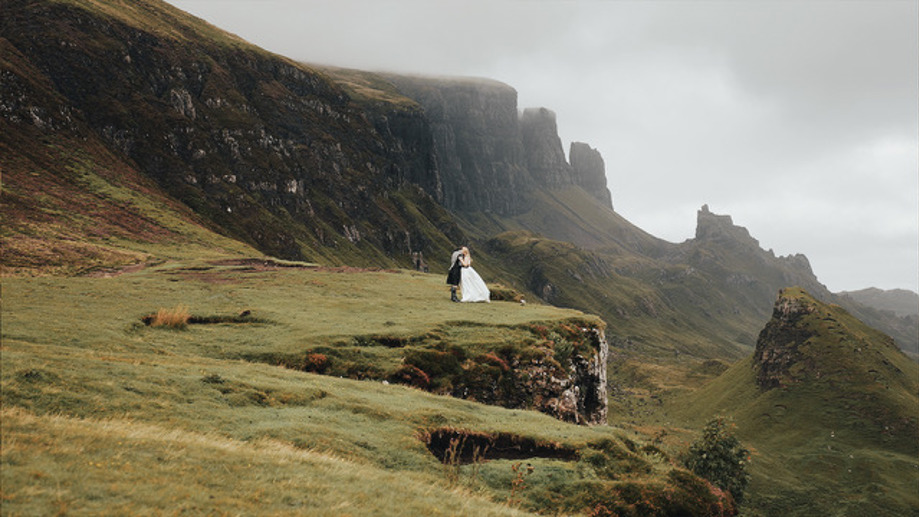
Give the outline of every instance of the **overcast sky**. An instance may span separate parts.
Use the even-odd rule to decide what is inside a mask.
[[[301,61],[372,70],[485,77],[502,81],[517,89],[520,107],[545,107],[554,111],[566,153],[570,141],[584,141],[602,152],[615,210],[651,234],[676,243],[694,236],[696,211],[705,203],[717,214],[727,214],[778,255],[805,253],[820,281],[836,292],[870,287],[919,289],[919,0],[637,1],[439,0],[169,0],[172,4],[264,48]]]

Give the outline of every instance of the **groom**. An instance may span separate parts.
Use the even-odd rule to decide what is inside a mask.
[[[461,265],[460,258],[463,253],[463,249],[459,248],[454,251],[451,256],[451,265],[447,277],[446,283],[451,286],[451,302],[459,302],[457,295],[457,287],[460,283],[461,277]]]

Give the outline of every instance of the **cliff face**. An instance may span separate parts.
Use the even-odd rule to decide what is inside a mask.
[[[387,75],[387,79],[397,86],[401,92],[421,105],[432,136],[434,148],[434,163],[443,182],[441,201],[450,210],[465,212],[481,211],[508,214],[520,212],[526,207],[526,192],[532,188],[532,177],[523,165],[524,150],[520,136],[516,107],[516,91],[508,86],[492,81],[469,79],[440,79]]]
[[[703,205],[701,209],[697,212],[697,225],[695,238],[700,240],[705,239],[712,241],[718,241],[722,243],[733,243],[741,245],[746,245],[759,249],[759,243],[756,239],[752,238],[746,228],[734,225],[730,215],[721,215],[712,213],[709,209],[708,205]]]
[[[693,267],[710,274],[732,301],[736,309],[746,306],[765,317],[769,314],[763,310],[776,291],[791,286],[800,286],[821,302],[839,304],[863,321],[890,334],[904,350],[919,351],[919,336],[916,332],[917,322],[916,317],[906,317],[860,304],[854,299],[832,293],[818,279],[805,255],[797,254],[777,257],[772,251],[763,250],[756,239],[751,236],[745,227],[734,225],[730,216],[713,214],[706,205],[699,210],[696,238],[678,245],[680,252],[670,260],[685,261]]]
[[[533,354],[522,355],[514,354],[505,356],[501,367],[504,371],[491,378],[482,367],[474,367],[466,370],[451,392],[455,396],[510,408],[534,409],[564,421],[585,425],[606,425],[608,412],[607,391],[607,362],[609,354],[608,344],[603,330],[595,327],[569,328],[563,331],[566,335],[562,338],[556,337],[552,354],[543,357]],[[571,350],[560,349],[570,346]]]
[[[595,149],[591,148],[588,144],[580,142],[571,142],[569,154],[574,181],[586,191],[609,207],[613,208],[611,195],[608,189],[604,162],[601,154]]]
[[[498,82],[472,79],[444,79],[391,75],[385,75],[386,79],[395,85],[401,93],[420,104],[433,135],[435,163],[443,183],[442,197],[438,197],[448,209],[460,212],[492,212],[502,215],[516,215],[531,209],[530,193],[534,189],[579,185],[593,193],[612,208],[602,158],[597,151],[584,144],[577,145],[578,170],[566,161],[553,112],[544,108],[528,108],[518,115],[517,96],[515,89]],[[438,193],[427,190],[436,197]]]
[[[558,187],[573,184],[572,169],[565,159],[564,153],[557,130],[556,117],[555,113],[545,108],[526,108],[520,117],[521,133],[525,151],[526,166],[535,180],[542,186],[551,187]]]

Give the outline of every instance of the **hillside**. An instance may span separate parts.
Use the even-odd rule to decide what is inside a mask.
[[[260,50],[159,1],[134,2],[131,7],[103,0],[26,2],[6,1],[0,35],[5,49],[2,96],[4,164],[13,192],[38,188],[35,177],[59,179],[73,169],[99,169],[110,154],[142,175],[217,231],[274,256],[355,265],[409,265],[412,251],[449,251],[461,235],[443,210],[417,188],[402,180],[408,174],[395,163],[400,152],[383,139],[343,92],[315,70]],[[81,157],[66,153],[54,162],[34,160],[37,148],[27,142],[41,142],[42,147],[80,151]],[[40,202],[26,216],[32,221],[51,209]]]
[[[579,426],[533,411],[509,409],[428,393],[397,373],[421,354],[468,354],[459,367],[471,380],[495,374],[499,390],[508,353],[528,340],[534,346],[512,371],[523,371],[529,359],[543,364],[583,362],[582,350],[566,335],[599,323],[595,318],[549,306],[496,301],[489,304],[453,304],[445,294],[440,276],[404,271],[378,271],[230,259],[162,263],[137,271],[78,277],[9,278],[4,280],[2,390],[3,420],[2,477],[4,514],[210,512],[293,514],[303,513],[448,514],[500,515],[539,512],[586,512],[596,508],[634,508],[649,504],[668,515],[711,515],[715,507],[730,513],[733,505],[704,481],[675,466],[640,433],[614,426]],[[144,316],[184,303],[192,317],[183,329],[144,325]],[[271,358],[301,359],[280,368]],[[535,386],[545,381],[533,374],[527,382]],[[546,386],[565,382],[556,376]]]
[[[744,506],[753,514],[813,515],[831,510],[838,515],[906,515],[919,505],[915,484],[919,437],[919,420],[915,411],[919,405],[919,365],[907,358],[886,336],[862,324],[842,308],[821,303],[801,289],[785,289],[775,303],[773,316],[759,335],[754,355],[736,364],[695,393],[676,398],[667,404],[664,418],[698,425],[716,414],[731,417],[742,440],[755,448],[750,500]]]

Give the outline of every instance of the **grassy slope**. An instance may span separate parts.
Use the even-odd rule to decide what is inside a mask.
[[[20,110],[19,121],[0,133],[4,167],[20,166],[18,154],[41,150],[37,142],[48,142],[61,148],[103,147],[101,134],[111,150],[120,146],[124,165],[157,180],[160,187],[222,232],[276,256],[295,257],[335,264],[409,266],[411,251],[423,248],[432,255],[450,255],[455,224],[433,227],[448,215],[413,187],[398,189],[387,175],[390,154],[361,109],[320,72],[258,48],[160,1],[58,0],[44,3],[14,2],[4,23],[4,57],[15,54],[20,62],[4,63],[5,73],[21,77],[18,94],[0,100]],[[56,109],[68,110],[68,141],[59,127],[30,125],[32,108],[44,116],[57,116]],[[196,111],[190,115],[179,112],[174,104],[178,91],[188,94]],[[63,160],[35,171],[42,175],[60,175],[71,162]],[[90,168],[100,167],[104,158],[94,150],[89,158]],[[52,33],[63,40],[49,45]],[[17,55],[17,46],[30,55]],[[13,139],[28,129],[32,134]],[[23,183],[33,179],[26,172]]]
[[[462,305],[450,304],[440,276],[410,273],[312,269],[257,270],[198,262],[166,263],[140,271],[106,278],[75,277],[9,278],[4,280],[2,392],[4,436],[2,458],[3,514],[108,511],[139,513],[175,510],[296,513],[310,509],[331,514],[500,514],[515,513],[501,502],[511,497],[512,461],[499,459],[459,468],[453,474],[428,452],[418,435],[426,429],[447,427],[486,432],[506,432],[578,448],[594,462],[528,459],[536,468],[521,504],[529,508],[574,509],[591,501],[584,493],[614,493],[622,483],[660,494],[666,488],[683,490],[687,499],[712,497],[699,482],[680,478],[669,462],[650,450],[640,450],[640,436],[616,427],[587,428],[567,424],[538,413],[496,408],[395,385],[316,375],[237,359],[253,350],[295,350],[367,333],[416,335],[447,327],[443,338],[461,347],[499,339],[515,323],[564,320],[578,313],[546,306],[505,303]],[[138,322],[143,314],[182,303],[195,314],[233,314],[247,308],[266,323],[194,325],[183,331],[147,327]],[[386,346],[365,346],[362,353],[386,355]],[[615,472],[616,482],[598,473],[598,464]]]
[[[784,388],[762,391],[757,387],[752,359],[740,361],[716,379],[697,391],[667,403],[664,420],[698,426],[714,415],[727,415],[734,419],[740,439],[755,448],[751,496],[745,508],[752,514],[774,514],[811,515],[832,510],[841,515],[904,515],[919,506],[919,496],[915,482],[919,456],[916,409],[919,405],[919,366],[899,351],[889,338],[859,322],[840,307],[818,303],[801,290],[785,290],[785,295],[805,300],[816,309],[799,324],[815,334],[801,349],[812,366],[797,365],[791,369],[795,380]]]
[[[72,274],[103,267],[114,267],[171,257],[238,254],[250,256],[256,252],[248,246],[218,234],[187,207],[167,195],[149,179],[138,172],[135,165],[112,151],[94,134],[86,129],[75,114],[64,108],[58,113],[46,110],[44,106],[66,106],[67,102],[55,92],[48,79],[5,39],[0,38],[0,68],[8,74],[4,84],[13,96],[22,96],[14,106],[12,117],[26,118],[29,109],[35,109],[42,122],[38,124],[12,123],[7,117],[0,117],[0,163],[3,167],[2,196],[0,200],[4,221],[0,234],[3,244],[3,274]]]
[[[514,515],[524,513],[493,503],[463,489],[432,485],[427,477],[386,470],[323,453],[300,449],[276,440],[240,441],[213,432],[199,433],[121,419],[80,419],[58,416],[37,416],[23,411],[4,409],[2,415],[4,443],[3,457],[4,513],[53,514],[79,513],[128,515],[150,513],[230,513],[286,515],[354,515],[372,513],[379,515],[430,514],[435,507],[445,514]]]

